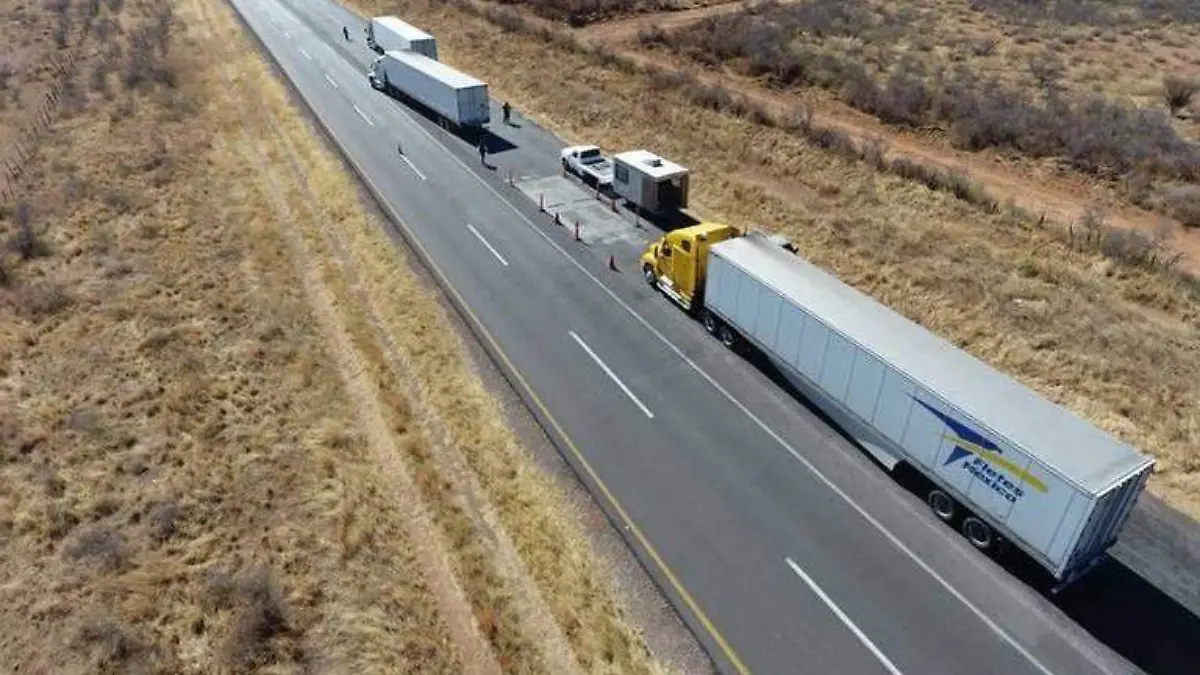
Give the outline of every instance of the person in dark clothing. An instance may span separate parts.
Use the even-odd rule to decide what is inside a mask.
[[[506,101],[502,106],[503,120],[504,124],[510,124],[511,108],[510,104]]]
[[[485,158],[487,150],[485,140],[481,138],[479,142],[478,150],[481,162],[482,163],[486,164],[486,160]]]
[[[350,40],[349,35],[348,28],[344,26],[343,29],[344,39],[348,41]]]

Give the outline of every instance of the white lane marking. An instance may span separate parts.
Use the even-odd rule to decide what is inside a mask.
[[[1042,675],[1054,675],[1053,671],[1039,661],[1035,656],[938,573],[878,520],[859,505],[810,461],[802,455],[666,337],[536,225],[518,209],[452,152],[448,151],[445,155],[455,162],[520,218],[536,233],[678,357],[698,374],[757,426],[886,538],[895,547],[931,577],[957,600],[965,606],[990,629],[1033,665]],[[406,117],[413,126],[435,144],[445,148],[432,134],[414,121]],[[934,523],[926,523],[932,528]]]
[[[879,661],[891,675],[903,675],[899,669],[888,658],[869,638],[832,600],[804,571],[798,564],[789,557],[784,559],[796,575],[814,592],[839,619]]]
[[[574,331],[569,331],[571,336],[579,345],[621,389],[643,412],[648,418],[653,419],[654,415],[627,387],[615,374],[592,350]]]
[[[500,254],[478,231],[474,226],[468,223],[467,227],[478,240],[506,267],[508,266],[508,262]]]
[[[356,113],[369,125],[373,127],[376,124],[355,104],[351,104]]]
[[[410,161],[406,155],[402,154],[400,156],[403,161],[416,173],[421,180],[426,180],[425,175]]]
[[[290,39],[291,37],[291,33],[285,29],[281,31],[285,37]]]
[[[308,52],[302,48],[299,48],[299,52],[308,60],[312,61],[312,58]]]
[[[330,85],[331,85],[335,88],[339,88],[336,82],[327,74],[323,74],[324,77]]]

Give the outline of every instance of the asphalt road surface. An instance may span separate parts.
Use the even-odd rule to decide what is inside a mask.
[[[503,125],[495,102],[486,166],[470,143],[449,133],[413,109],[371,88],[364,73],[372,56],[364,44],[363,19],[328,0],[233,0],[234,6],[454,298],[532,409],[597,496],[720,669],[732,673],[1122,673],[1139,669],[1068,614],[933,520],[922,503],[759,370],[727,351],[637,277],[636,252],[648,233],[578,243],[569,227],[556,226],[515,183],[556,176],[561,141],[514,110],[514,125]],[[612,253],[621,271],[607,268]]]

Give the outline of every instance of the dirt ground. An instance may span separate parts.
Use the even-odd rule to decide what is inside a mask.
[[[8,63],[39,64],[53,54],[75,53],[79,68],[61,76],[44,67],[18,68],[12,83],[27,92],[70,89],[24,152],[13,200],[0,201],[0,489],[0,670],[7,672],[348,672],[481,673],[664,672],[627,621],[609,570],[593,555],[576,513],[553,480],[536,467],[472,369],[441,304],[363,206],[356,186],[297,109],[223,2],[107,0],[46,7],[8,1],[2,13],[52,28],[69,15],[64,48],[3,35]],[[8,134],[30,119],[15,103],[2,120]]]
[[[702,217],[780,232],[789,237],[805,257],[1113,434],[1158,458],[1150,489],[1195,517],[1200,517],[1200,297],[1194,285],[1156,271],[1120,265],[1080,243],[1087,232],[1077,230],[1071,241],[1056,229],[1015,218],[1007,212],[986,213],[953,197],[814,147],[783,130],[695,106],[677,90],[660,88],[650,76],[619,68],[601,58],[547,42],[534,33],[510,32],[475,14],[438,3],[382,1],[358,5],[366,15],[393,13],[420,26],[439,26],[441,59],[486,80],[492,92],[572,142],[593,142],[610,151],[646,146],[693,169],[692,204]]]

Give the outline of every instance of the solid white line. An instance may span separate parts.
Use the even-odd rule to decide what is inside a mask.
[[[810,461],[802,455],[681,350],[551,238],[494,188],[452,152],[447,151],[445,155],[458,164],[503,203],[551,246],[669,349],[787,452],[887,539],[895,548],[903,553],[966,607],[990,629],[1019,653],[1044,675],[1055,674],[1008,633],[940,575],[878,520],[859,505]],[[436,145],[444,147],[431,133],[409,118],[410,123]],[[926,523],[932,528],[934,523]]]
[[[407,163],[410,167],[418,176],[422,180],[426,180],[425,176],[406,156],[402,154],[400,156],[403,161]]]
[[[894,675],[902,675],[901,671],[887,657],[866,635],[832,600],[804,571],[798,564],[789,557],[784,559],[796,575],[812,590],[841,621],[880,662],[888,672]]]
[[[299,51],[306,59],[311,61],[313,59],[312,58],[307,51],[300,47]]]
[[[654,415],[626,386],[613,372],[591,349],[574,331],[569,331],[571,336],[621,389],[643,412],[647,417],[653,419]]]
[[[327,74],[323,74],[325,79],[335,88],[339,88],[336,82]]]
[[[474,226],[468,223],[467,227],[482,244],[505,266],[507,267],[508,263],[500,254],[477,230]]]
[[[374,122],[355,104],[351,104],[356,113],[366,122],[371,126],[375,126]]]

